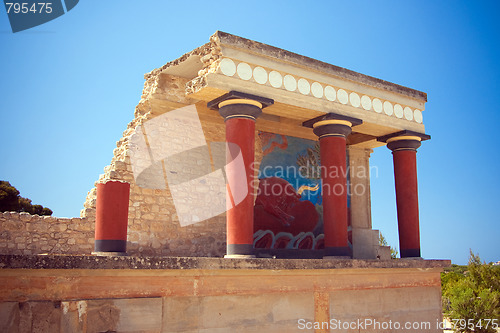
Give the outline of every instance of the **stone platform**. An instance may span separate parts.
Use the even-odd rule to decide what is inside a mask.
[[[180,257],[114,257],[47,255],[33,256],[1,255],[0,263],[0,331],[101,332],[109,331],[128,332],[330,332],[338,331],[331,325],[368,321],[381,327],[370,327],[371,332],[397,332],[382,325],[429,322],[429,329],[405,330],[409,332],[440,332],[435,323],[441,321],[440,271],[451,264],[449,260],[397,259],[393,260],[307,259],[235,259]]]

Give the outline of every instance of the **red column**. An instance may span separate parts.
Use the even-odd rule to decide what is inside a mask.
[[[95,252],[104,252],[120,254],[125,254],[126,250],[127,235],[128,213],[130,185],[127,183],[116,181],[107,181],[109,182],[97,184],[96,211],[95,234]]]
[[[252,255],[253,251],[253,220],[254,192],[251,186],[254,175],[251,165],[254,161],[255,119],[234,117],[226,120],[226,142],[237,146],[228,145],[226,161],[229,163],[235,159],[240,152],[243,160],[246,177],[244,185],[247,188],[242,188],[241,184],[242,170],[239,170],[241,165],[234,163],[226,166],[226,173],[227,181],[230,186],[227,199],[230,207],[226,213],[227,251],[227,255]],[[237,198],[241,196],[241,193],[247,193],[243,201],[237,202]]]
[[[217,109],[224,118],[226,127],[226,141],[228,145],[226,157],[227,164],[225,168],[228,186],[227,199],[228,209],[226,213],[226,222],[227,258],[253,257],[254,190],[252,186],[252,181],[254,177],[254,171],[251,167],[254,161],[255,129],[256,118],[262,113],[262,108],[272,104],[272,100],[252,95],[235,92],[231,92],[208,103],[208,107]],[[243,159],[243,166],[239,163],[231,163]]]
[[[325,257],[336,256],[351,256],[351,252],[348,244],[348,218],[347,195],[347,187],[346,142],[346,138],[351,132],[352,122],[341,120],[330,119],[316,122],[313,126],[314,133],[319,136],[321,161],[322,183],[323,217],[324,229]]]
[[[401,258],[408,257],[420,257],[419,217],[418,200],[417,170],[416,165],[416,149],[421,146],[420,137],[403,136],[391,138],[388,141],[387,147],[392,150],[394,167],[396,197],[399,235],[400,248]]]

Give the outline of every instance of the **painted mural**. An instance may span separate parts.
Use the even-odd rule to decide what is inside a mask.
[[[287,249],[318,250],[324,248],[323,220],[323,213],[321,191],[320,157],[319,142],[310,140],[265,132],[259,132],[263,154],[263,158],[259,167],[259,185],[254,210],[254,247],[258,249]]]
[[[269,249],[323,249],[322,208],[320,190],[321,182],[320,177],[315,177],[314,172],[307,173],[319,161],[314,153],[316,142],[299,138],[264,132],[259,132],[263,153],[263,157],[259,169],[259,185],[254,210],[254,248]]]

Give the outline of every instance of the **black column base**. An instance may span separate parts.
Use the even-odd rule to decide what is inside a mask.
[[[325,247],[324,252],[324,256],[327,257],[332,257],[336,256],[341,257],[351,257],[351,251],[349,247],[348,246],[346,247]]]
[[[421,252],[419,248],[417,249],[401,249],[401,258],[406,258],[421,257]]]
[[[96,238],[95,243],[95,252],[126,252],[126,240],[97,240]]]
[[[254,256],[254,251],[253,244],[227,244],[227,255],[224,257],[229,257],[234,256],[234,258],[238,257],[239,256]]]

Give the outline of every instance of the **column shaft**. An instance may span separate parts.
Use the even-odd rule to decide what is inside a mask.
[[[126,253],[128,215],[130,184],[117,181],[109,181],[105,183],[97,184],[96,203],[95,241],[95,252],[105,252]]]
[[[349,256],[350,252],[348,244],[348,218],[347,195],[347,182],[346,175],[347,171],[346,162],[346,139],[342,136],[327,136],[320,139],[320,147],[322,174],[322,182],[323,214],[325,242],[325,256]]]
[[[227,255],[242,254],[244,255],[253,253],[253,219],[254,191],[251,187],[251,182],[254,176],[251,166],[254,160],[255,120],[247,118],[232,118],[226,120],[226,142],[236,144],[240,149],[243,159],[246,176],[246,184],[248,193],[243,201],[239,202],[234,202],[234,198],[238,195],[229,191],[246,191],[243,189],[234,188],[228,190],[228,203],[231,203],[232,208],[228,209],[226,226],[227,236]],[[231,150],[229,147],[227,158],[228,166],[226,168],[226,173],[228,184],[236,184],[241,183],[240,179],[243,175],[242,170],[238,170],[238,164],[228,165],[235,158],[231,155]]]
[[[226,158],[227,196],[226,229],[227,251],[226,258],[254,257],[253,252],[254,199],[255,193],[252,187],[254,176],[254,171],[252,167],[254,161],[255,137],[255,120],[262,113],[262,109],[274,103],[272,99],[265,98],[235,91],[231,91],[207,103],[208,108],[217,110],[225,120],[227,149]]]
[[[348,238],[348,215],[347,198],[348,192],[347,181],[346,148],[346,137],[351,133],[353,124],[354,123],[358,124],[362,122],[356,118],[342,119],[329,118],[317,121],[313,124],[313,132],[319,137],[322,180],[323,220],[325,249],[324,256],[350,257],[351,255]],[[332,113],[329,117],[333,117]]]
[[[401,257],[420,257],[419,217],[418,200],[417,170],[416,167],[416,150],[395,150],[393,155],[396,195],[399,236]]]
[[[400,254],[401,258],[410,257],[421,257],[420,245],[419,224],[418,190],[417,179],[416,154],[417,150],[421,145],[421,141],[430,139],[429,135],[408,130],[404,130],[399,132],[390,134],[377,139],[378,141],[387,143],[387,148],[391,150],[393,155],[394,170],[396,197],[398,224],[400,249]]]

